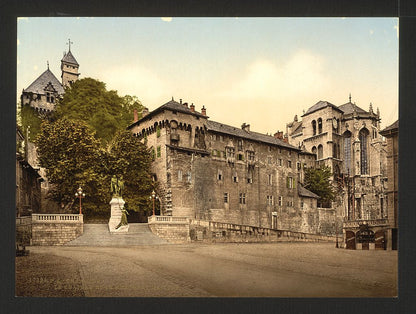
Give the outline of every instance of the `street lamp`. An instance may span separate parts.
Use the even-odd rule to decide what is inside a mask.
[[[81,187],[82,186],[80,186],[75,194],[76,195],[74,196],[79,198],[80,205],[80,209],[79,213],[80,215],[82,214],[81,199],[85,197],[85,193],[83,193],[83,191]]]
[[[158,199],[158,195],[157,197],[156,194],[154,190],[153,189],[151,196],[148,198],[152,199],[153,203],[153,216],[155,216],[155,199]]]

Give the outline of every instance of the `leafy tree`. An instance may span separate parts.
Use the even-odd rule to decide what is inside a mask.
[[[23,133],[24,132],[25,136],[28,135],[28,140],[33,142],[37,135],[39,134],[42,121],[47,117],[41,114],[37,113],[34,108],[30,107],[30,105],[25,105],[23,106],[19,106],[19,111],[17,112],[18,116],[17,122],[22,128]],[[26,131],[29,129],[29,132]]]
[[[50,122],[46,120],[42,123],[40,133],[36,139],[36,143],[38,147],[40,165],[45,168],[47,177],[52,186],[50,190],[50,197],[54,200],[63,205],[74,202],[74,195],[78,186],[82,186],[87,196],[83,201],[84,209],[88,212],[92,211],[97,212],[107,209],[102,206],[108,197],[104,192],[104,186],[106,182],[106,174],[100,171],[99,162],[102,158],[104,152],[100,147],[100,142],[94,137],[94,133],[84,122],[61,119],[54,122]]]
[[[125,188],[123,194],[123,198],[128,205],[129,210],[139,211],[142,210],[144,211],[149,210],[149,197],[154,187],[151,176],[150,168],[152,159],[150,150],[128,131],[119,131],[113,139],[108,148],[107,173],[110,174],[122,175],[125,183]]]
[[[103,147],[109,143],[118,130],[123,130],[132,122],[133,116],[133,110],[136,109],[141,112],[143,107],[137,97],[128,95],[121,97],[113,90],[108,91],[104,82],[91,78],[84,78],[74,82],[71,87],[67,88],[62,99],[57,102],[55,113],[55,119],[65,118],[73,120],[78,120],[85,121],[90,127],[96,131],[96,137],[102,140]]]
[[[331,170],[328,166],[322,166],[319,168],[305,168],[305,175],[304,184],[306,188],[319,196],[318,203],[318,207],[330,207],[331,202],[335,200],[336,195],[332,184],[330,180],[332,175]]]

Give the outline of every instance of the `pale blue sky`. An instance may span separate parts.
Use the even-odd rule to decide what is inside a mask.
[[[250,123],[254,131],[273,133],[279,130],[285,130],[286,123],[320,100],[326,100],[336,105],[347,103],[349,92],[358,106],[368,110],[370,102],[381,111],[383,128],[398,119],[398,19],[394,18],[176,18],[169,19],[153,18],[20,18],[18,22],[17,95],[45,70],[47,60],[53,73],[60,79],[60,61],[67,48],[68,37],[73,42],[71,50],[80,65],[81,77],[93,77],[106,83],[108,89],[117,89],[120,95],[136,95],[151,111],[174,97],[195,104],[197,111],[205,104],[208,115],[214,120],[240,127],[243,122]]]

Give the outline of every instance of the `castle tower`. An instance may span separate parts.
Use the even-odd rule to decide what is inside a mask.
[[[61,69],[62,73],[61,76],[62,80],[62,84],[65,88],[71,85],[77,80],[80,73],[78,73],[79,65],[74,57],[71,52],[70,47],[70,46],[72,42],[69,40],[68,41],[69,48],[68,53],[64,53],[64,55],[61,61]]]

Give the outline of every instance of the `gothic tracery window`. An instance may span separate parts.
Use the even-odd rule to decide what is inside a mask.
[[[359,134],[360,146],[360,159],[361,163],[360,166],[361,174],[368,174],[368,155],[367,157],[368,151],[368,137],[369,133],[367,129],[362,129]]]
[[[345,173],[351,172],[351,133],[348,131],[344,133],[344,167]]]

